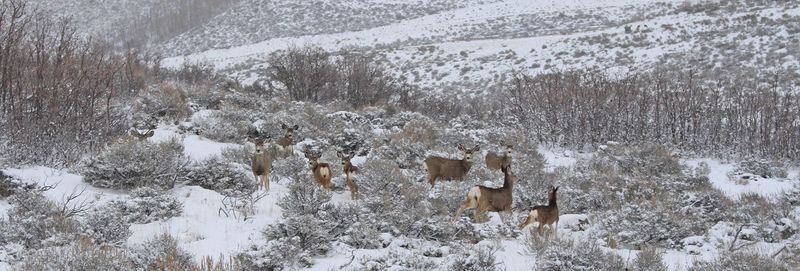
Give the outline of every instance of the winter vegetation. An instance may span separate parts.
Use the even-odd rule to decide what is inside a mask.
[[[68,0],[44,5],[38,0],[0,1],[0,270],[800,270],[800,87],[797,52],[799,6],[791,1],[666,1],[613,0],[521,1],[517,0],[423,1],[360,0],[346,1],[103,1]]]

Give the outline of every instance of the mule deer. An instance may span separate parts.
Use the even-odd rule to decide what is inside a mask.
[[[308,160],[309,167],[314,177],[315,181],[323,187],[326,191],[331,192],[331,171],[329,163],[319,163],[318,161],[322,154],[316,154],[306,151],[305,152],[305,156]]]
[[[281,127],[285,132],[283,137],[278,139],[275,143],[279,146],[284,157],[287,157],[293,154],[294,139],[293,135],[295,131],[299,130],[299,126],[295,125],[290,127],[283,123],[281,123]]]
[[[256,149],[254,154],[252,155],[251,168],[256,180],[259,184],[259,187],[269,191],[269,175],[271,172],[271,167],[273,158],[273,154],[268,151],[267,147],[270,143],[267,141],[271,138],[268,136],[257,136],[248,138],[254,144]]]
[[[138,139],[143,141],[153,136],[154,134],[154,130],[147,130],[147,132],[142,133],[140,132],[136,129],[131,129],[130,134],[134,137]]]
[[[360,172],[359,168],[351,163],[351,159],[353,158],[354,154],[346,155],[338,151],[337,156],[342,159],[343,172],[345,173],[346,177],[346,185],[350,188],[351,194],[351,200],[357,200],[358,186],[355,182],[354,176]]]
[[[458,209],[453,219],[455,223],[460,217],[466,208],[475,208],[474,217],[475,222],[478,222],[483,212],[504,212],[510,216],[512,212],[512,208],[513,198],[512,194],[514,185],[519,179],[511,172],[509,167],[504,167],[501,169],[504,174],[504,183],[502,187],[498,188],[493,188],[480,185],[474,186],[468,191],[467,197],[463,204]]]
[[[535,206],[529,211],[527,219],[519,225],[519,230],[524,229],[528,225],[535,222],[539,223],[537,231],[540,236],[543,234],[544,226],[547,225],[551,230],[552,228],[554,234],[557,234],[557,226],[559,219],[559,213],[556,194],[557,194],[558,187],[552,187],[548,193],[549,198],[547,206],[543,205]]]
[[[492,152],[488,152],[485,157],[485,161],[487,168],[491,171],[495,171],[500,170],[504,167],[510,167],[512,162],[512,154],[513,146],[508,144],[502,144],[506,149],[504,153],[500,154]]]
[[[457,179],[462,180],[471,168],[472,164],[472,157],[475,152],[479,151],[479,147],[477,144],[473,149],[468,149],[459,143],[458,147],[464,154],[463,159],[457,160],[434,156],[429,157],[424,160],[424,165],[428,174],[428,180],[431,185],[431,188],[433,188],[437,179]]]

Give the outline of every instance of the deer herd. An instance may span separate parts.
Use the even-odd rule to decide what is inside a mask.
[[[499,170],[503,173],[504,179],[502,187],[495,188],[479,185],[471,187],[467,192],[466,198],[456,211],[453,222],[457,222],[466,209],[475,209],[473,218],[477,223],[482,218],[481,214],[487,212],[497,212],[508,216],[512,215],[513,193],[514,186],[519,179],[511,170],[513,145],[503,143],[501,153],[488,152],[485,157],[486,168],[495,172]],[[254,132],[248,136],[248,141],[255,145],[255,150],[251,158],[251,166],[252,172],[260,188],[269,190],[269,175],[271,171],[273,161],[280,157],[288,157],[294,154],[294,133],[300,129],[299,125],[289,126],[281,123],[281,128],[284,132],[283,136],[270,143],[270,136]],[[473,157],[481,148],[477,145],[469,149],[459,143],[458,148],[463,154],[463,159],[453,159],[435,156],[429,156],[423,162],[429,184],[433,189],[437,180],[456,180],[463,181],[473,165]],[[519,229],[523,229],[534,222],[538,222],[537,233],[542,236],[546,225],[555,235],[559,218],[556,193],[559,187],[551,187],[548,193],[548,204],[536,206],[529,209],[527,218],[519,225]],[[308,150],[303,150],[310,171],[316,183],[329,193],[331,189],[332,169],[329,163],[320,162],[321,153]],[[341,159],[342,171],[345,176],[345,184],[350,190],[352,200],[356,200],[358,196],[358,186],[354,177],[361,172],[358,167],[352,164],[353,153],[347,154],[338,151],[337,156]],[[143,133],[132,129],[131,134],[134,138],[145,140],[155,133],[151,130]],[[501,219],[505,221],[505,216],[501,215]]]

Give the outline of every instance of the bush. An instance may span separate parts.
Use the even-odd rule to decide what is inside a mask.
[[[417,251],[411,251],[393,248],[389,250],[387,254],[376,256],[365,256],[359,259],[361,266],[360,270],[378,271],[379,270],[433,270],[437,268],[437,266],[435,262]]]
[[[148,115],[158,117],[172,122],[177,121],[182,121],[191,116],[192,112],[189,106],[186,92],[181,86],[169,84],[162,84],[157,86],[149,88],[134,106],[134,111]]]
[[[537,255],[536,264],[536,270],[623,270],[625,267],[624,262],[621,257],[613,253],[609,253],[605,252],[595,244],[589,243],[576,243],[573,241],[561,241],[552,242],[547,246]]]
[[[130,223],[123,215],[123,213],[112,207],[104,207],[102,208],[96,208],[86,216],[83,222],[81,230],[95,244],[101,245],[105,244],[114,245],[118,245],[124,242],[131,234],[130,228]]]
[[[466,251],[466,253],[457,257],[447,268],[449,270],[490,271],[497,270],[498,263],[494,255],[497,250],[495,247],[483,245],[475,245]]]
[[[124,215],[126,221],[130,223],[144,224],[181,215],[182,211],[182,204],[173,196],[148,187],[144,187],[136,189],[131,192],[131,198],[128,200],[119,200],[111,202],[110,206],[118,212]]]
[[[132,266],[127,256],[126,251],[112,247],[95,245],[88,241],[82,241],[77,243],[61,247],[51,247],[28,252],[19,266],[19,270],[131,270]]]
[[[5,229],[0,232],[0,244],[20,243],[27,249],[36,249],[49,246],[57,246],[67,244],[75,239],[77,222],[72,217],[75,213],[49,200],[37,190],[18,193],[10,197],[8,201],[12,208],[8,212],[8,221],[0,220],[0,228]]]
[[[331,248],[331,240],[323,222],[310,215],[289,216],[285,221],[267,227],[263,233],[266,243],[253,245],[246,251],[237,256],[246,270],[272,270],[293,269],[299,267],[308,267],[312,265],[311,257],[326,253]]]
[[[307,177],[310,172],[306,159],[300,156],[296,155],[291,155],[291,156],[273,161],[273,168],[272,175],[277,177],[288,178],[292,182],[301,182],[305,181],[309,177]]]
[[[124,141],[116,143],[95,157],[85,160],[80,170],[84,177],[84,181],[96,187],[119,189],[125,189],[149,186],[167,189],[172,188],[186,173],[186,168],[190,161],[183,155],[183,147],[177,139],[155,144],[147,141]]]
[[[294,180],[289,186],[289,190],[284,196],[280,198],[277,204],[282,210],[284,218],[304,215],[317,216],[324,206],[330,202],[331,194],[324,191],[315,183],[309,180]]]
[[[178,246],[177,239],[166,233],[162,233],[148,240],[141,244],[133,246],[130,250],[130,259],[134,266],[148,270],[187,270],[194,266],[191,254]]]
[[[780,271],[789,270],[785,264],[779,262],[765,255],[759,254],[761,253],[738,251],[740,252],[726,253],[721,254],[718,259],[711,261],[700,261],[695,263],[688,271],[747,271],[751,270],[774,271]]]
[[[759,176],[763,178],[785,178],[788,176],[787,169],[786,165],[780,161],[774,160],[758,159],[750,158],[745,160],[738,163],[735,171],[741,173],[748,173],[753,174]]]
[[[204,160],[192,166],[186,176],[187,184],[200,186],[204,188],[216,191],[224,195],[250,194],[257,189],[257,184],[253,177],[241,166],[236,164],[224,161],[217,156]]]
[[[640,251],[635,260],[634,260],[630,269],[636,271],[669,271],[668,267],[664,264],[662,254],[659,250],[653,247],[646,247]]]
[[[234,143],[239,143],[244,140],[253,127],[253,118],[248,112],[239,110],[232,110],[228,111],[214,111],[204,115],[194,118],[195,129],[201,131],[201,135],[209,139],[221,142]]]

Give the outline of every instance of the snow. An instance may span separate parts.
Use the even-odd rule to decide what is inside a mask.
[[[690,166],[697,167],[701,162],[705,162],[709,167],[710,171],[708,177],[715,188],[723,192],[729,197],[733,199],[738,199],[742,194],[749,193],[754,193],[769,198],[779,195],[783,192],[792,188],[795,182],[798,182],[796,169],[792,169],[790,178],[786,179],[779,179],[771,178],[752,180],[744,184],[738,184],[732,180],[729,175],[736,167],[735,163],[725,163],[717,159],[697,158],[695,159],[687,159],[684,163]]]

